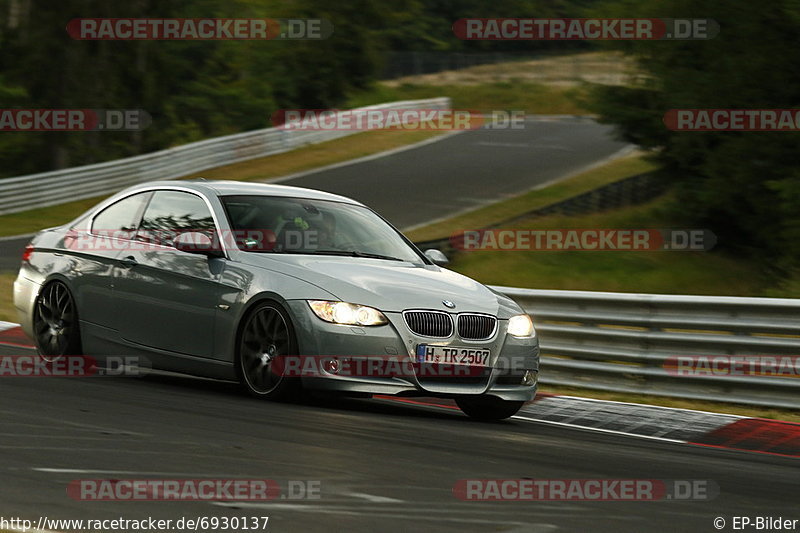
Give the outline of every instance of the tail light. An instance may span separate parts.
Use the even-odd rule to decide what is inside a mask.
[[[25,248],[22,254],[22,255],[21,259],[23,263],[28,263],[34,251],[34,247],[33,245],[29,243]]]

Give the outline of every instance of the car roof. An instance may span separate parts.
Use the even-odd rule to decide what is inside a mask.
[[[164,187],[178,187],[195,191],[213,196],[246,195],[253,195],[276,196],[335,201],[359,205],[364,205],[359,202],[347,197],[312,189],[284,185],[236,181],[230,180],[209,180],[198,179],[194,180],[174,180],[154,181],[143,183],[127,190],[131,192],[137,189]]]

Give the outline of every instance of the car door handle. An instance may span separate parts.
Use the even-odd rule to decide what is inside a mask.
[[[137,260],[132,256],[127,256],[119,261],[121,266],[125,268],[130,268],[138,264]]]

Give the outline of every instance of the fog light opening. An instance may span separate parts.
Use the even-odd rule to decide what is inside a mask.
[[[340,363],[338,359],[326,359],[323,364],[323,368],[326,373],[333,375],[337,375],[340,370]]]
[[[538,372],[536,371],[527,370],[524,374],[522,380],[522,385],[529,386],[536,385],[538,380]]]

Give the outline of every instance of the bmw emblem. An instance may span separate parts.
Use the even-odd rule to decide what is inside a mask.
[[[452,302],[448,300],[443,300],[442,303],[445,307],[452,309],[456,307],[456,305]]]

